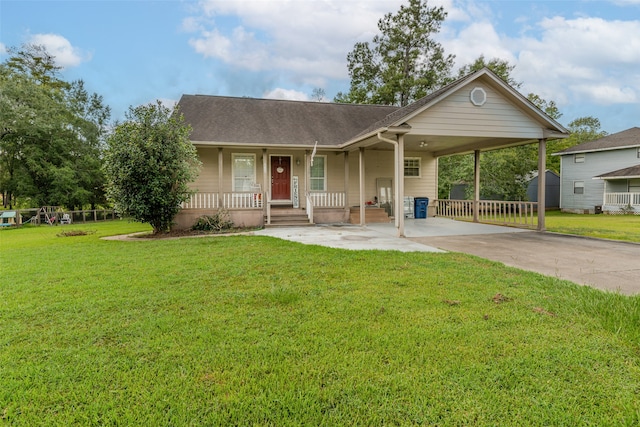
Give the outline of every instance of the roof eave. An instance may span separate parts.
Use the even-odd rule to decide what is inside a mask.
[[[234,142],[204,141],[191,141],[192,145],[203,147],[231,147],[247,149],[262,149],[266,148],[289,149],[306,150],[314,148],[314,144],[275,144],[253,143],[249,144]],[[318,145],[318,150],[338,150],[342,147],[338,145]]]

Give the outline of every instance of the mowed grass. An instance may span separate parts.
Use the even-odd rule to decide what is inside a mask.
[[[88,236],[56,237],[63,227],[39,227],[0,231],[2,282],[0,286],[0,419],[8,425],[440,425],[640,425],[640,298],[606,293],[465,255],[342,250],[297,244],[266,237],[232,236],[174,240],[104,241],[101,236],[149,229],[138,224],[117,221],[71,228],[96,231]]]
[[[548,231],[607,239],[627,241],[640,242],[640,216],[632,215],[606,215],[574,214],[562,213],[558,211],[550,211],[546,213],[546,219],[545,223]]]

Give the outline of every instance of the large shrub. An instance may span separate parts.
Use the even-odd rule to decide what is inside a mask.
[[[189,141],[190,128],[175,108],[169,109],[159,102],[129,109],[125,122],[118,125],[107,140],[108,146],[105,156],[105,170],[108,182],[107,195],[119,213],[130,216],[135,220],[150,224],[153,228],[154,233],[170,230],[173,219],[180,209],[180,204],[188,199],[192,192],[187,185],[197,177],[200,164],[195,148]]]

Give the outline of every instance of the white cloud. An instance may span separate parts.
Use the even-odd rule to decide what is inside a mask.
[[[90,60],[91,56],[78,48],[72,46],[70,42],[63,36],[56,34],[35,34],[30,37],[29,43],[40,45],[42,45],[46,48],[48,53],[55,57],[55,63],[64,68],[74,67],[79,65],[81,63]]]
[[[324,1],[268,0],[245,1],[207,0],[201,3],[200,16],[187,18],[183,23],[183,29],[197,33],[189,42],[195,50],[206,57],[216,58],[227,64],[252,71],[281,70],[290,74],[299,81],[316,80],[324,78],[347,78],[346,56],[356,42],[370,40],[377,31],[377,22],[385,13],[397,11],[403,0],[328,0]],[[236,17],[237,23],[230,27],[224,25],[227,17]]]
[[[560,106],[577,102],[591,102],[602,104],[640,102],[640,20],[616,21],[584,16],[569,18],[554,15],[541,20],[524,14],[513,22],[508,35],[497,30],[502,13],[489,3],[475,0],[431,0],[429,6],[443,6],[449,15],[436,39],[442,43],[446,53],[456,55],[456,66],[469,64],[482,54],[488,59],[500,58],[515,66],[513,78],[524,83],[521,91],[536,93],[548,100],[555,100]],[[215,59],[236,69],[271,73],[273,84],[282,86],[285,80],[301,87],[323,87],[327,81],[347,80],[346,55],[357,41],[370,41],[377,32],[377,21],[387,13],[395,13],[406,0],[326,0],[322,1],[272,0],[231,1],[226,0],[201,0],[193,15],[183,21],[183,30],[193,33],[190,43],[194,50],[205,57]],[[308,99],[307,95],[296,90],[274,89],[263,96],[290,99]],[[640,3],[640,0],[626,0],[626,4]]]
[[[5,45],[1,42],[0,43],[0,55],[5,54],[7,53],[7,49]]]
[[[514,74],[525,83],[525,87],[547,99],[555,99],[558,103],[579,102],[592,102],[602,105],[617,103],[631,103],[640,101],[640,38],[640,21],[608,21],[598,18],[588,18],[566,19],[562,17],[545,19],[538,23],[539,38],[526,37],[514,41],[514,47],[518,46],[518,63]]]
[[[304,93],[299,91],[280,88],[276,88],[263,94],[263,98],[270,99],[297,100],[295,101],[308,101],[309,99],[308,95]]]

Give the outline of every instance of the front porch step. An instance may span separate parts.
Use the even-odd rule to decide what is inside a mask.
[[[391,221],[391,219],[383,208],[367,207],[365,210],[365,223],[387,223]],[[360,209],[357,207],[351,207],[350,210],[350,223],[355,224],[360,224]]]
[[[271,210],[271,224],[267,224],[267,218],[264,219],[265,227],[277,227],[308,226],[313,225],[305,212],[298,209],[291,208],[273,207]]]

